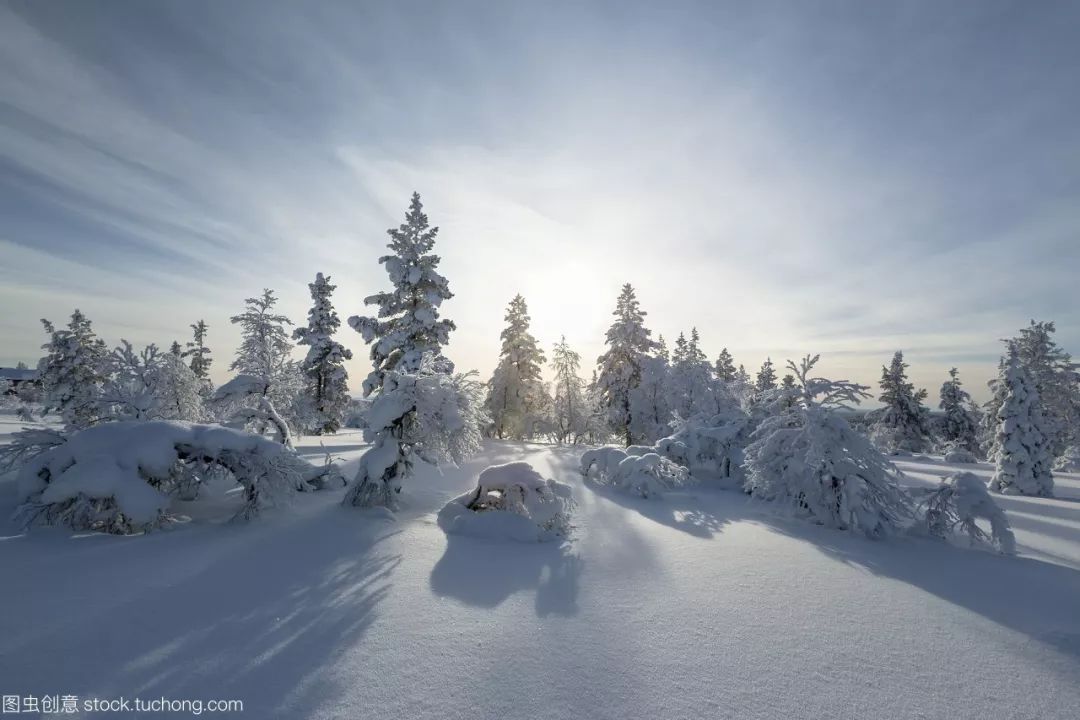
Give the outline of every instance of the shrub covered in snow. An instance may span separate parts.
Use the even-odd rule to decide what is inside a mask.
[[[959,447],[953,447],[947,449],[943,457],[945,462],[955,464],[968,464],[977,463],[978,459],[972,451]]]
[[[1010,554],[1015,553],[1015,540],[1004,512],[996,505],[983,481],[970,472],[960,472],[943,480],[939,487],[927,495],[920,505],[925,514],[926,530],[935,537],[947,538],[958,532],[966,533],[972,545],[982,543],[994,546],[1003,553]],[[988,534],[975,523],[980,519],[988,522],[992,531]]]
[[[169,500],[183,491],[188,497],[211,472],[228,472],[244,489],[244,503],[236,518],[247,518],[331,471],[333,468],[314,468],[285,446],[257,435],[220,426],[163,421],[134,422],[126,421],[98,425],[73,434],[22,464],[17,476],[19,496],[22,503],[16,514],[27,524],[66,524],[74,529],[126,534],[153,528],[168,520]]]
[[[1054,470],[1066,473],[1080,473],[1080,446],[1073,445],[1067,448],[1054,464]]]
[[[524,542],[544,541],[566,537],[570,530],[570,516],[573,504],[570,486],[543,477],[524,461],[488,467],[480,473],[476,489],[454,498],[439,512],[438,523],[445,532],[496,539],[511,539]]]
[[[800,393],[795,403],[769,415],[753,434],[753,442],[747,450],[747,490],[756,498],[786,503],[797,513],[825,526],[860,531],[871,537],[881,536],[896,529],[911,516],[911,500],[898,483],[896,469],[867,438],[854,430],[837,410],[868,397],[865,386],[808,376],[820,356],[807,356],[798,365],[788,362]],[[774,402],[784,402],[779,396]]]
[[[687,468],[693,474],[706,474],[723,479],[741,476],[741,467],[744,460],[744,450],[749,440],[750,430],[750,417],[733,403],[726,412],[712,415],[699,414],[691,417],[672,435],[657,442],[653,451]]]
[[[624,450],[607,447],[586,451],[581,457],[581,471],[584,476],[593,478],[616,489],[643,497],[661,496],[665,491],[685,485],[691,480],[687,469],[658,454],[650,448],[643,448],[651,451],[630,455],[629,450],[633,449],[640,451],[641,447],[633,446]]]

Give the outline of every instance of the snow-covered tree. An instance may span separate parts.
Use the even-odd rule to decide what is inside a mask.
[[[806,356],[798,365],[788,361],[799,394],[798,402],[785,409],[782,396],[776,392],[774,402],[778,405],[754,431],[752,444],[746,450],[746,490],[757,498],[785,503],[796,513],[828,527],[860,531],[873,538],[895,531],[912,513],[911,500],[897,481],[898,470],[864,436],[854,430],[837,410],[850,407],[869,397],[866,386],[810,376],[819,356]]]
[[[940,390],[940,408],[944,413],[942,432],[942,440],[952,448],[963,449],[973,453],[978,452],[978,425],[971,396],[963,387],[958,375],[958,370],[954,367],[949,370],[949,380],[944,383]]]
[[[1001,382],[1005,390],[1004,401],[996,413],[999,424],[996,443],[995,472],[990,484],[990,489],[1006,494],[1018,494],[1049,497],[1053,495],[1052,459],[1038,392],[1028,371],[1020,361],[1018,344],[1010,343]]]
[[[1018,335],[1005,343],[1015,345],[1018,362],[1031,379],[1038,394],[1050,451],[1055,457],[1061,455],[1065,448],[1080,441],[1080,374],[1070,355],[1058,346],[1053,337],[1056,330],[1054,322],[1036,321],[1032,320],[1028,327],[1021,329]],[[998,379],[990,382],[994,394],[985,409],[993,424],[1004,398],[1003,393],[998,391]],[[997,432],[989,434],[989,452],[991,457],[998,451],[993,442]]]
[[[721,404],[717,398],[720,383],[715,377],[713,367],[700,347],[700,337],[696,328],[692,328],[689,342],[680,334],[671,362],[669,401],[671,410],[684,420],[694,415],[702,413],[711,415],[717,413]]]
[[[638,385],[630,390],[630,399],[631,435],[639,442],[649,444],[669,434],[674,417],[670,399],[672,382],[670,366],[663,356],[645,356],[641,361],[641,376]]]
[[[755,391],[758,393],[768,392],[777,388],[777,376],[771,358],[767,358],[756,375],[755,384]]]
[[[310,349],[298,368],[305,381],[300,400],[301,423],[304,429],[314,435],[334,433],[340,428],[349,399],[347,382],[348,375],[343,362],[352,358],[352,352],[332,338],[340,326],[340,320],[331,302],[331,296],[336,287],[321,273],[317,273],[315,281],[309,284],[313,305],[308,314],[308,326],[295,329],[293,336],[299,345],[306,345]]]
[[[535,436],[544,416],[547,394],[542,378],[542,367],[546,360],[543,351],[530,331],[530,320],[525,299],[519,293],[510,302],[504,318],[507,324],[500,336],[502,341],[499,361],[489,382],[485,406],[492,421],[492,433],[494,437],[522,440]]]
[[[644,360],[655,352],[657,345],[651,338],[651,331],[644,326],[645,312],[641,310],[633,287],[628,283],[622,287],[614,314],[616,319],[606,334],[607,351],[597,359],[598,369],[597,387],[611,430],[622,438],[627,446],[634,443],[632,429],[633,421],[631,403],[631,392],[640,384]]]
[[[733,358],[725,346],[721,351],[715,362],[715,373],[717,378],[726,383],[732,383],[736,378],[737,374],[737,370],[733,362]]]
[[[203,381],[209,386],[209,369],[213,361],[210,357],[211,351],[206,345],[208,327],[203,319],[197,322],[191,325],[193,332],[193,340],[187,342],[183,357],[190,357],[189,366],[196,377]]]
[[[453,365],[441,352],[455,326],[450,320],[438,318],[441,303],[452,296],[446,279],[436,271],[441,258],[432,253],[438,227],[430,227],[418,194],[413,194],[404,224],[389,230],[391,255],[380,257],[393,288],[366,298],[364,303],[378,307],[377,317],[350,316],[349,323],[370,344],[373,369],[363,384],[364,396],[373,398],[366,420],[365,438],[374,445],[361,459],[359,470],[344,501],[348,505],[393,507],[402,482],[410,476],[416,457],[428,462],[457,461],[477,449],[479,441],[479,424],[485,417],[482,408],[482,387],[469,375],[453,374]]]
[[[581,442],[586,432],[589,410],[584,381],[579,375],[580,367],[580,355],[571,349],[563,335],[560,342],[556,343],[552,351],[551,364],[554,376],[553,421],[556,440],[561,443],[569,442],[575,444]]]
[[[250,420],[263,424],[264,417],[291,415],[301,384],[297,363],[291,359],[292,344],[285,326],[293,324],[286,316],[273,312],[278,300],[271,289],[265,289],[260,297],[245,299],[245,311],[229,319],[231,323],[239,325],[241,330],[241,344],[230,367],[244,381],[233,384],[229,392],[218,392],[217,401],[232,413],[229,421],[237,421],[243,416],[250,416]],[[249,398],[245,402],[241,388],[249,393]],[[259,413],[251,414],[251,409],[259,409]]]
[[[1004,511],[1000,509],[989,494],[985,482],[970,472],[961,472],[942,480],[937,489],[928,493],[919,504],[925,514],[926,530],[930,535],[946,539],[958,532],[965,533],[972,545],[981,544],[991,545],[1004,554],[1013,554],[1015,550],[1015,539]],[[989,535],[977,524],[977,520],[984,520],[990,525],[991,531]]]
[[[69,430],[77,430],[90,426],[100,419],[100,394],[105,379],[104,368],[107,351],[104,342],[94,334],[90,320],[76,308],[65,330],[58,330],[47,319],[41,321],[50,338],[42,348],[47,352],[39,362],[45,412],[57,412]]]
[[[928,411],[922,404],[928,394],[925,389],[916,390],[908,380],[906,372],[908,364],[904,362],[902,351],[896,351],[890,365],[882,368],[882,377],[879,383],[882,393],[879,398],[884,407],[873,413],[874,425],[871,434],[877,444],[888,452],[926,452],[929,442]]]
[[[156,345],[152,344],[137,352],[128,341],[122,339],[121,344],[105,360],[106,377],[100,397],[101,415],[114,420],[133,420],[142,421],[161,420],[202,421],[204,414],[202,384],[177,353],[161,353]]]

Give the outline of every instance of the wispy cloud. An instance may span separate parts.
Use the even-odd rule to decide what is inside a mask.
[[[1057,319],[1064,345],[1080,346],[1073,287],[1080,262],[1080,149],[1075,118],[1080,92],[1063,69],[1080,58],[1064,29],[1080,12],[1051,4],[1017,13],[1012,5],[861,7],[676,5],[533,5],[394,4],[158,3],[127,7],[93,2],[0,5],[0,252],[6,362],[34,356],[41,337],[35,319],[82,305],[109,339],[169,342],[199,316],[212,323],[215,350],[223,358],[237,340],[226,318],[264,284],[279,289],[286,310],[299,321],[306,311],[306,284],[317,270],[333,275],[343,315],[362,311],[362,298],[384,283],[376,260],[412,189],[420,190],[442,234],[439,248],[456,297],[446,308],[460,325],[451,349],[460,365],[492,368],[505,304],[518,291],[528,298],[538,336],[547,344],[563,333],[589,357],[597,354],[619,284],[634,282],[654,328],[670,337],[696,324],[712,354],[725,344],[746,364],[822,350],[830,369],[869,382],[894,348],[909,351],[916,381],[934,386],[954,362],[978,385],[991,373],[999,339],[1034,316]]]

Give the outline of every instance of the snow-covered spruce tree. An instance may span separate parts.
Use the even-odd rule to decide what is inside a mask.
[[[896,351],[890,365],[882,368],[882,377],[879,383],[882,393],[879,398],[884,407],[872,413],[874,423],[871,434],[876,444],[887,452],[925,452],[929,446],[928,411],[922,404],[928,394],[925,389],[916,390],[907,378],[906,370],[908,366],[904,361],[902,351]]]
[[[504,319],[507,324],[500,336],[502,341],[499,361],[489,382],[485,407],[492,421],[492,434],[495,438],[521,440],[535,436],[544,415],[546,392],[542,378],[542,368],[546,360],[542,350],[530,332],[530,320],[525,299],[519,293],[510,302]]]
[[[193,340],[187,342],[183,357],[190,357],[189,366],[196,377],[206,385],[208,392],[211,388],[209,377],[209,369],[214,359],[210,357],[211,351],[206,345],[208,327],[203,319],[197,322],[189,326],[193,329]]]
[[[715,363],[715,373],[717,378],[726,383],[731,383],[736,379],[737,371],[731,355],[726,347],[723,347]]]
[[[1021,364],[1018,346],[1014,343],[1009,346],[1002,383],[1005,389],[1004,401],[997,413],[999,424],[996,443],[997,453],[995,457],[996,469],[990,484],[991,489],[1001,493],[1051,497],[1053,492],[1052,462],[1038,392],[1026,368]]]
[[[438,228],[430,227],[418,194],[414,193],[403,225],[389,229],[391,255],[380,257],[393,288],[366,298],[365,304],[377,306],[377,317],[350,316],[349,323],[371,346],[372,371],[364,382],[364,396],[373,398],[366,420],[365,439],[375,446],[361,457],[359,470],[346,496],[344,503],[355,506],[380,506],[392,508],[403,481],[410,476],[415,458],[434,463],[464,458],[479,446],[479,423],[483,418],[481,388],[469,375],[453,374],[453,365],[441,352],[455,326],[450,320],[438,318],[441,302],[452,297],[446,278],[436,271],[441,258],[432,252]]]
[[[352,358],[352,352],[332,338],[340,326],[340,320],[331,302],[331,296],[336,287],[321,273],[317,273],[315,281],[309,284],[313,305],[308,314],[308,326],[295,329],[293,336],[299,345],[306,345],[310,349],[298,368],[304,379],[300,413],[302,425],[305,431],[315,435],[336,433],[341,426],[349,399],[347,382],[348,376],[343,362]]]
[[[596,386],[612,432],[618,435],[628,446],[634,444],[631,392],[640,384],[644,359],[652,355],[657,348],[656,342],[651,339],[651,331],[644,327],[645,312],[641,310],[633,288],[628,282],[622,287],[613,316],[617,318],[605,335],[608,349],[597,361],[599,372]]]
[[[945,413],[942,429],[942,440],[950,446],[974,453],[979,451],[977,417],[973,409],[973,402],[969,393],[963,389],[958,374],[958,370],[954,367],[949,370],[949,380],[944,383],[940,390],[940,409]]]
[[[662,355],[642,357],[640,382],[630,393],[631,434],[639,443],[650,444],[669,434],[674,417],[670,399],[672,382],[671,367]]]
[[[756,375],[754,390],[758,393],[768,392],[777,388],[777,376],[771,358],[767,358]]]
[[[1015,345],[1019,364],[1025,369],[1039,395],[1045,430],[1048,437],[1050,452],[1056,457],[1062,454],[1068,445],[1080,443],[1080,374],[1070,355],[1059,347],[1053,337],[1056,330],[1054,322],[1036,321],[1032,320],[1028,327],[1021,329],[1018,335],[1005,343]],[[990,381],[991,389],[995,391],[985,408],[990,424],[988,456],[992,457],[997,451],[994,441],[996,434],[995,420],[1004,398],[1003,393],[997,391],[997,381]]]
[[[584,381],[579,375],[580,365],[580,355],[571,349],[563,335],[560,342],[555,344],[552,353],[551,364],[554,375],[553,421],[556,442],[577,444],[583,440],[588,424],[588,406]]]
[[[890,533],[912,516],[912,502],[897,480],[898,472],[883,454],[862,435],[854,430],[837,410],[850,407],[868,397],[867,386],[809,376],[820,356],[806,356],[798,365],[788,361],[799,395],[797,403],[784,409],[782,393],[774,393],[775,410],[769,414],[754,432],[753,441],[746,451],[746,489],[753,497],[788,504],[796,513],[828,527],[860,531],[873,538]]]
[[[718,400],[719,384],[714,375],[714,370],[700,346],[700,337],[696,328],[692,328],[689,342],[680,334],[672,360],[670,371],[670,410],[684,420],[694,415],[703,413],[712,415],[718,412],[722,403]]]
[[[250,425],[260,433],[269,425],[274,425],[282,442],[290,444],[290,434],[282,431],[277,422],[285,420],[286,407],[291,410],[299,389],[297,364],[289,358],[293,347],[285,326],[293,324],[288,318],[272,311],[278,300],[271,289],[264,289],[262,296],[246,299],[244,312],[230,318],[230,322],[240,326],[242,340],[229,369],[239,373],[237,377],[217,390],[214,398],[228,416],[227,421],[231,424]]]
[[[104,368],[107,352],[104,342],[95,336],[88,318],[76,308],[65,330],[58,330],[47,319],[41,321],[50,338],[42,348],[47,352],[38,365],[41,378],[44,412],[55,412],[60,416],[68,430],[76,430],[88,427],[101,419],[99,402],[104,379]]]

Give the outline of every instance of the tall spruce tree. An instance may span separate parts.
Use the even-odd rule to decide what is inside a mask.
[[[321,273],[317,273],[314,282],[309,284],[313,305],[308,314],[308,326],[295,329],[293,336],[298,344],[310,347],[299,367],[304,378],[302,419],[306,430],[315,435],[335,433],[340,428],[349,401],[348,388],[348,375],[343,362],[352,358],[352,352],[332,338],[340,326],[340,320],[330,298],[336,287]]]
[[[715,362],[715,373],[718,379],[726,383],[732,383],[737,378],[737,370],[733,362],[733,357],[725,346],[721,351]]]
[[[101,419],[100,398],[105,375],[108,352],[104,343],[94,332],[90,321],[80,310],[75,309],[65,330],[58,330],[47,319],[41,321],[51,339],[41,347],[47,352],[38,365],[41,379],[45,412],[57,412],[69,430],[79,430],[89,426]]]
[[[874,425],[872,433],[876,443],[888,452],[923,452],[928,449],[929,439],[926,408],[922,404],[928,395],[925,389],[916,390],[908,380],[906,372],[908,365],[904,361],[902,351],[896,351],[890,365],[882,367],[882,377],[879,383],[882,393],[879,398],[884,407],[874,413]]]
[[[485,406],[492,421],[492,433],[495,437],[519,440],[533,437],[540,426],[545,408],[546,392],[542,378],[542,367],[547,359],[530,331],[530,320],[525,299],[519,293],[511,300],[504,318],[507,324],[501,335],[500,360],[488,384],[488,394]]]
[[[973,453],[978,452],[978,430],[977,417],[972,410],[973,402],[969,393],[963,389],[956,367],[949,370],[949,379],[941,386],[939,407],[944,413],[944,421],[942,427],[942,439],[954,447],[961,448]]]
[[[190,326],[193,332],[193,340],[187,342],[183,357],[190,357],[189,366],[196,377],[209,385],[209,369],[214,359],[210,357],[211,351],[207,346],[206,341],[208,327],[204,320],[200,320]]]
[[[755,382],[755,391],[761,393],[777,389],[777,375],[773,364],[771,358],[767,358],[761,367],[757,374]]]
[[[644,326],[645,312],[641,310],[633,287],[628,283],[622,287],[614,313],[615,321],[606,333],[607,351],[598,358],[597,390],[610,427],[628,446],[634,443],[632,427],[631,392],[640,384],[643,362],[657,350],[657,343],[651,339],[651,331]]]
[[[379,258],[390,280],[391,289],[365,298],[365,304],[377,307],[377,316],[352,316],[348,322],[371,347],[372,371],[363,384],[364,396],[372,399],[365,436],[374,445],[361,459],[360,466],[344,501],[350,505],[395,507],[395,498],[417,458],[437,462],[444,457],[461,457],[478,445],[479,391],[467,376],[453,375],[453,364],[441,353],[455,324],[438,316],[442,302],[453,297],[446,279],[437,270],[441,258],[432,252],[439,228],[430,226],[418,193],[413,193],[404,223],[388,230],[390,254]],[[441,411],[428,412],[421,407],[437,400],[445,405]]]
[[[998,426],[995,461],[995,473],[990,484],[990,489],[1006,494],[1018,494],[1051,497],[1054,485],[1051,469],[1052,461],[1038,393],[1033,380],[1020,358],[1018,343],[1010,343],[1000,383],[1005,389],[1003,402],[997,412]]]

